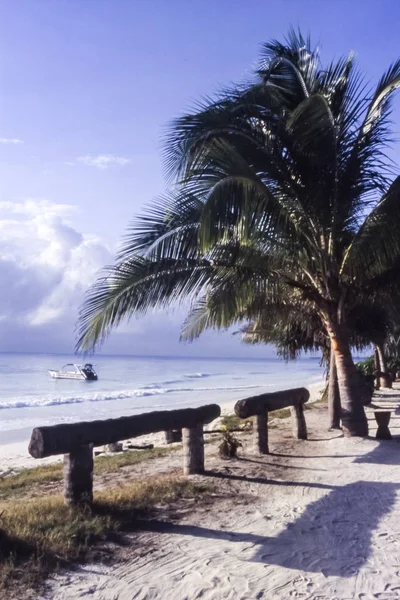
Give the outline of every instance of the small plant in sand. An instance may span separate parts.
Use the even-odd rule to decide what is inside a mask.
[[[218,449],[220,457],[225,459],[230,458],[237,458],[237,452],[238,448],[242,446],[241,442],[236,438],[234,436],[229,430],[230,429],[223,427],[224,430],[222,434],[222,441]]]

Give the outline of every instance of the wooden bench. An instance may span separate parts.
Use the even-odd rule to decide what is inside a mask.
[[[185,475],[204,472],[204,448],[203,425],[209,423],[220,416],[221,410],[218,405],[212,404],[193,409],[194,408],[166,411],[158,411],[114,419],[39,427],[33,430],[29,446],[29,452],[35,459],[64,454],[64,498],[66,505],[91,504],[93,500],[93,447],[111,444],[134,437],[169,430],[182,430],[183,448],[183,471]]]
[[[254,437],[254,442],[256,451],[261,454],[269,454],[268,439],[268,414],[273,411],[288,407],[290,407],[293,434],[296,439],[307,439],[307,432],[303,404],[308,401],[310,394],[306,388],[296,388],[282,391],[263,394],[238,401],[235,405],[234,409],[237,416],[243,419],[247,419],[252,416],[255,416]]]

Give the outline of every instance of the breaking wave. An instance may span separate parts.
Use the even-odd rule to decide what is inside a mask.
[[[202,378],[209,377],[212,375],[207,373],[203,373],[199,372],[201,373],[190,373],[185,375],[186,378]]]
[[[204,387],[183,387],[171,388],[159,387],[155,386],[144,386],[138,389],[96,393],[88,394],[83,394],[79,396],[55,396],[47,395],[40,397],[36,397],[12,398],[5,402],[0,402],[0,409],[27,408],[53,406],[68,404],[77,404],[89,402],[97,402],[112,401],[161,395],[173,393],[209,391],[237,391],[262,387],[268,387],[259,385],[243,385]]]

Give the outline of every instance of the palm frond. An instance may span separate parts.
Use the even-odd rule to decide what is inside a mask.
[[[366,218],[348,248],[340,270],[350,278],[366,282],[370,279],[383,274],[388,270],[397,266],[400,262],[400,175],[394,181],[382,199]]]
[[[142,215],[134,220],[123,240],[122,246],[117,257],[117,261],[124,261],[135,255],[140,254],[154,260],[158,257],[176,259],[195,259],[198,255],[198,224],[204,203],[202,198],[182,189],[173,194],[163,196],[155,201],[144,211]]]

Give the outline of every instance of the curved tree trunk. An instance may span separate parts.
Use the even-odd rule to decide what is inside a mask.
[[[335,357],[335,352],[331,343],[330,357],[329,372],[328,395],[329,429],[340,429],[341,409],[340,395],[339,390]]]
[[[383,345],[377,343],[376,347],[379,360],[379,368],[380,372],[384,374],[380,378],[380,387],[391,388],[392,384],[390,376],[387,369],[386,359],[384,353]]]
[[[364,405],[369,404],[371,399],[368,389],[356,368],[352,358],[348,333],[345,326],[336,322],[332,319],[327,324],[327,329],[334,352],[341,406],[341,416],[343,432],[345,436],[355,436],[364,437],[368,435],[368,424],[364,409]]]

